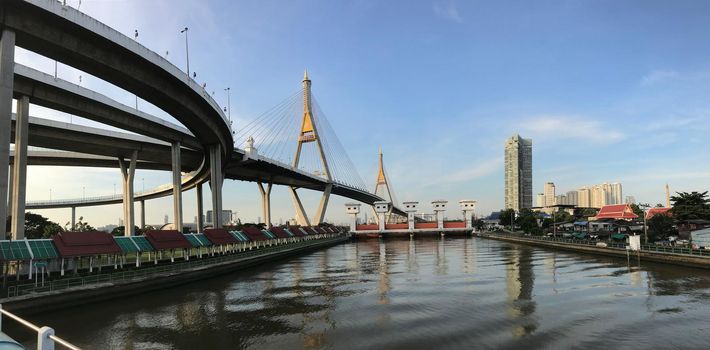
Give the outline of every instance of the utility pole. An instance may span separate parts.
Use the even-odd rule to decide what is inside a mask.
[[[188,36],[188,27],[186,27],[179,33],[185,33],[186,53],[187,71],[188,83],[190,78],[189,59],[189,55]]]

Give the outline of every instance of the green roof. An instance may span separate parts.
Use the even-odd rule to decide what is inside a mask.
[[[34,259],[49,259],[58,258],[59,256],[58,252],[51,239],[38,239],[34,240],[28,240]]]
[[[133,236],[132,239],[139,248],[140,252],[148,252],[153,251],[155,250],[151,244],[149,242],[145,236]]]
[[[229,231],[232,236],[236,239],[241,242],[248,242],[250,241],[248,237],[241,231]]]
[[[140,252],[138,248],[131,238],[132,237],[114,237],[114,239],[124,253],[133,253]]]
[[[0,241],[0,257],[2,260],[9,261],[28,260],[32,259],[32,257],[25,241],[24,240],[14,241],[2,240],[4,241]]]
[[[268,230],[262,230],[262,232],[270,238],[273,239],[277,238],[275,234],[274,234]]]
[[[202,246],[211,246],[212,244],[212,242],[203,234],[194,234],[194,236],[198,239]]]
[[[295,235],[288,229],[283,229],[289,236],[294,237]]]
[[[185,237],[188,241],[193,247],[200,247],[201,245],[199,240],[192,234],[184,234]]]

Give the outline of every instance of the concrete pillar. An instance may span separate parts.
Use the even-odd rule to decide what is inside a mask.
[[[75,229],[76,223],[76,207],[71,207],[71,229],[72,231]]]
[[[476,203],[478,201],[472,200],[460,200],[459,202],[461,210],[463,211],[465,224],[466,229],[472,229],[472,221]]]
[[[438,229],[443,230],[444,228],[444,214],[446,210],[446,207],[447,201],[441,200],[437,201],[432,201],[432,206],[435,212],[437,221],[437,225]]]
[[[346,208],[346,213],[349,214],[351,218],[350,223],[350,231],[354,233],[357,229],[357,225],[358,215],[360,211],[360,207],[361,205],[357,203],[347,203],[345,204]]]
[[[203,201],[202,184],[198,184],[196,187],[197,199],[197,231],[198,233],[202,233],[204,229],[203,214],[204,213],[203,206]]]
[[[386,218],[385,217],[389,210],[389,202],[383,201],[377,201],[373,203],[373,204],[376,214],[377,212],[379,227],[379,231],[384,233],[386,226],[385,227],[386,222]]]
[[[135,232],[134,205],[134,185],[133,187],[135,173],[135,169],[137,157],[137,151],[133,151],[130,161],[127,165],[126,162],[123,158],[119,158],[119,165],[121,169],[122,176],[123,190],[124,222],[124,229],[125,227],[124,236],[133,236]]]
[[[7,201],[8,207],[7,211],[10,215],[13,211],[13,207],[12,204],[13,200],[12,195],[13,182],[14,174],[14,167],[12,163],[10,163],[9,166],[8,183],[8,187],[9,191]]]
[[[181,173],[181,163],[180,142],[172,142],[172,172],[173,194],[174,222],[176,229],[181,232],[183,227],[182,210]]]
[[[415,226],[415,215],[418,209],[418,202],[414,201],[409,201],[411,202],[403,202],[402,204],[404,207],[405,212],[407,212],[408,220],[407,219],[408,225],[408,229],[411,233],[414,230]]]
[[[141,229],[145,229],[146,225],[145,220],[145,200],[141,200],[140,202],[141,206],[140,223],[140,227]]]
[[[310,226],[310,222],[306,213],[303,206],[299,196],[294,187],[288,187],[289,191],[291,195],[293,204],[296,211],[296,219],[299,225],[304,226]]]
[[[12,207],[12,217],[11,230],[13,234],[12,239],[24,239],[25,225],[26,186],[27,164],[28,129],[29,121],[29,97],[23,96],[18,99],[17,103],[15,137],[15,150],[13,170]]]
[[[265,226],[268,228],[272,226],[271,221],[271,214],[270,195],[272,187],[272,183],[268,183],[266,188],[266,190],[261,182],[257,182],[258,187],[261,195],[262,215],[264,219]]]
[[[13,175],[8,173],[9,161],[9,152],[11,140],[11,121],[14,78],[14,62],[15,40],[15,32],[4,29],[0,35],[0,200],[0,223],[0,238],[4,239],[6,236],[6,230],[5,221],[8,215],[8,198],[13,199],[9,195],[8,178]]]
[[[332,189],[332,184],[327,184],[324,191],[320,201],[319,206],[316,212],[315,221],[314,225],[318,225],[324,221],[330,194]]]
[[[210,170],[211,174],[210,183],[212,195],[213,226],[215,228],[221,228],[222,224],[222,185],[223,179],[221,155],[221,151],[219,145],[213,145],[210,149]]]

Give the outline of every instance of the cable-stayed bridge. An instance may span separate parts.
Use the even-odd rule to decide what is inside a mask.
[[[145,201],[162,196],[173,196],[174,224],[182,228],[182,191],[196,187],[198,212],[203,213],[202,185],[209,182],[215,227],[221,225],[222,185],[225,178],[257,182],[262,194],[262,208],[265,220],[270,224],[270,193],[273,185],[288,185],[299,225],[314,225],[322,222],[331,193],[369,204],[379,201],[391,201],[391,213],[404,215],[390,195],[388,200],[368,190],[312,94],[310,78],[305,74],[302,89],[253,121],[233,130],[222,109],[201,86],[167,60],[128,37],[84,14],[55,1],[30,0],[8,0],[2,2],[2,32],[0,36],[0,164],[9,164],[10,171],[0,170],[0,198],[11,197],[8,202],[0,201],[0,217],[12,216],[11,232],[15,239],[24,237],[24,209],[57,208],[122,203],[127,236],[132,234],[135,221],[134,202],[141,202],[141,225],[145,225]],[[122,178],[122,196],[26,202],[26,166],[35,165],[117,167]],[[14,62],[15,46],[23,48],[83,71],[129,92],[163,110],[182,125],[177,125],[120,103],[104,95]],[[55,122],[30,116],[30,103],[78,116],[123,130],[119,132]],[[172,173],[172,183],[141,193],[134,192],[135,169],[167,170]],[[298,189],[308,189],[322,192],[321,201],[314,214],[303,208]],[[12,98],[17,100],[16,116],[12,116]],[[29,145],[60,151],[33,150]],[[197,228],[202,229],[202,214]]]

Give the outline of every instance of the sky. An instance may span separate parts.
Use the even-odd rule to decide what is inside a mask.
[[[385,166],[399,201],[418,200],[427,212],[432,200],[442,199],[450,201],[449,217],[460,216],[456,203],[462,199],[477,199],[479,216],[504,207],[503,156],[504,140],[516,133],[533,140],[533,188],[537,194],[548,180],[555,183],[559,193],[604,182],[622,182],[624,194],[652,204],[665,202],[664,186],[668,182],[672,191],[706,191],[710,185],[710,156],[706,145],[710,124],[710,3],[706,1],[389,1],[367,0],[339,1],[292,1],[83,0],[79,9],[132,38],[137,29],[139,42],[185,70],[185,36],[179,30],[188,26],[190,68],[223,107],[227,104],[226,87],[230,87],[231,113],[235,131],[299,90],[304,68],[308,69],[314,95],[363,180],[374,189],[378,149],[384,152]],[[120,177],[118,169],[91,169],[31,167],[28,176],[28,200],[52,199],[113,194]],[[243,222],[254,222],[260,214],[259,193],[255,183],[225,181],[224,208],[235,210]],[[59,63],[58,77],[93,89],[133,107],[134,95]],[[122,208],[116,205],[77,210],[92,225],[116,224]],[[295,215],[285,188],[277,186],[272,194],[273,220],[277,223]],[[147,223],[162,223],[165,214],[172,218],[171,199],[165,198],[147,202]],[[137,171],[136,190],[147,189],[170,182],[169,172]],[[53,74],[55,62],[18,48],[16,61]],[[98,124],[31,105],[31,115],[93,126]],[[332,197],[326,217],[333,222],[347,222],[343,204],[350,200]],[[185,222],[192,222],[196,212],[194,190],[183,194]],[[37,211],[62,224],[69,220],[69,208]],[[305,204],[312,216],[320,194],[303,192]],[[170,116],[141,100],[138,108],[174,122]],[[77,8],[79,1],[68,0],[70,6]]]

